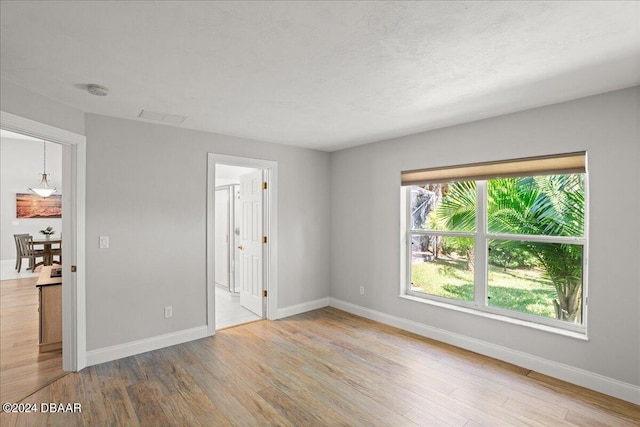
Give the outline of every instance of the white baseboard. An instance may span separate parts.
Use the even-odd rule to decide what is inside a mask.
[[[193,328],[135,341],[94,350],[88,351],[86,357],[87,366],[90,366],[142,353],[206,337],[207,335],[207,325]]]
[[[394,316],[330,297],[330,306],[368,319],[376,321],[421,335],[442,342],[446,343],[491,357],[565,381],[640,405],[640,387],[595,373],[501,346],[409,320]]]
[[[276,314],[275,318],[270,320],[275,320],[291,316],[313,310],[325,307],[330,305],[330,298],[328,297],[323,298],[307,302],[279,309]]]

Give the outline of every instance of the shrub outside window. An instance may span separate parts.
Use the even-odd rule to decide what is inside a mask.
[[[532,159],[521,159],[497,163],[509,168],[508,173],[497,171],[493,176],[480,166],[478,175],[483,179],[473,179],[473,174],[460,173],[461,179],[449,176],[440,181],[437,169],[403,172],[403,204],[405,211],[406,270],[404,274],[403,294],[580,332],[585,332],[586,270],[587,239],[586,234],[586,153],[572,153],[571,155],[549,156],[542,159],[577,159],[582,165],[566,167],[548,166],[513,172]],[[480,165],[465,165],[439,170],[451,175]],[[431,174],[427,179],[416,177],[416,172]]]

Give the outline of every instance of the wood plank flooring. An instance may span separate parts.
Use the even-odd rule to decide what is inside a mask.
[[[0,398],[2,402],[13,402],[23,398],[66,373],[62,369],[62,350],[39,353],[38,344],[39,325],[38,310],[38,292],[35,286],[38,276],[30,278],[6,280],[0,281]]]
[[[427,339],[331,308],[326,308],[276,321],[261,321],[219,331],[215,336],[95,366],[67,375],[24,400],[30,403],[52,402],[82,404],[82,413],[1,414],[3,426],[57,425],[62,426],[262,426],[267,425],[290,426],[569,426],[605,425],[620,427],[637,426],[640,419],[640,407],[496,360]]]

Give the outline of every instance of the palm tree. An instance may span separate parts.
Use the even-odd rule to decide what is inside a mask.
[[[445,190],[442,202],[435,213],[436,224],[435,228],[449,231],[470,232],[475,232],[476,212],[476,181],[466,181],[464,182],[457,182],[445,185]],[[466,267],[467,271],[473,271],[474,267],[474,241],[470,238],[455,238],[453,245],[448,241],[449,245],[453,247],[456,253],[464,254],[466,261]]]
[[[567,236],[582,236],[584,232],[584,179],[582,175],[551,175],[525,178],[502,178],[489,181],[487,187],[488,230],[492,233],[530,235]],[[547,277],[554,285],[557,297],[554,301],[556,318],[573,322],[579,321],[581,312],[582,278],[582,261],[583,253],[581,245],[511,240],[495,240],[491,243],[496,247],[507,249],[523,249],[536,258],[544,270]],[[466,231],[474,230],[471,225],[475,220],[475,186],[468,183],[450,183],[448,196],[437,209],[437,217],[447,229]]]

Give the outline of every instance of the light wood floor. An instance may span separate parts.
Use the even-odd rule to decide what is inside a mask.
[[[0,281],[0,401],[5,402],[14,402],[23,398],[59,377],[65,374],[62,368],[62,351],[53,351],[39,354],[38,347],[39,322],[38,311],[38,292],[35,286],[38,277]]]
[[[472,426],[489,425],[575,426],[580,425],[638,426],[640,407],[492,359],[436,342],[330,308],[326,308],[276,321],[260,321],[220,331],[215,336],[91,367],[58,380],[24,400],[33,403],[50,402],[82,404],[82,412],[78,414],[2,414],[2,426],[24,425],[151,426],[177,425],[200,426],[257,426],[270,425],[293,426]]]

